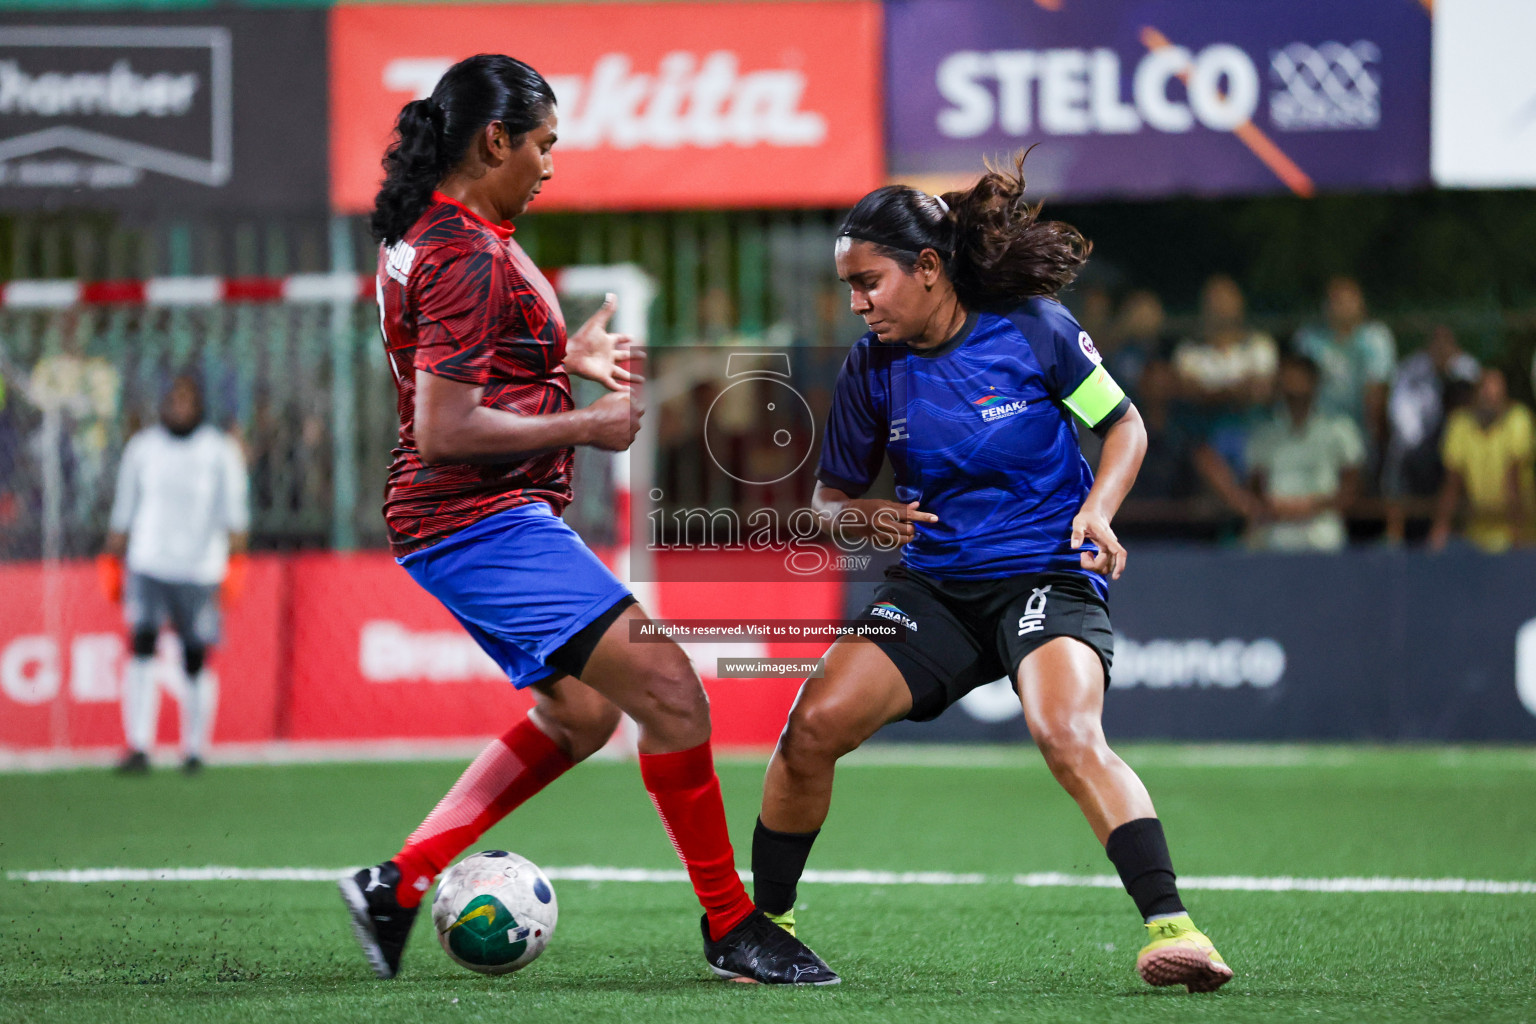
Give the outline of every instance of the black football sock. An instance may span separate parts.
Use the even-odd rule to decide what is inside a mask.
[[[1144,919],[1155,916],[1182,913],[1185,909],[1178,894],[1173,867],[1161,823],[1158,818],[1141,818],[1125,823],[1112,831],[1105,844],[1106,855],[1114,864],[1127,892],[1131,896]]]
[[[755,827],[752,850],[752,864],[755,904],[764,912],[778,916],[792,909],[795,903],[797,885],[819,830],[803,833],[783,833],[767,828],[759,818]]]

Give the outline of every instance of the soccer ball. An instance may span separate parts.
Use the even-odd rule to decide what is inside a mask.
[[[516,972],[536,959],[547,948],[559,915],[553,887],[534,863],[514,853],[493,850],[471,855],[449,870],[439,881],[431,912],[439,940],[449,958],[469,970],[494,975]]]

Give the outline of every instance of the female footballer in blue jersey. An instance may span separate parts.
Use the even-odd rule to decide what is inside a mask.
[[[879,188],[860,201],[843,222],[836,245],[836,267],[869,331],[850,351],[835,388],[818,471],[815,507],[828,526],[902,545],[902,562],[890,570],[863,616],[899,628],[900,640],[845,637],[827,652],[825,676],[804,683],[770,763],[752,853],[758,907],[791,931],[797,883],[829,807],[836,761],[892,720],[931,720],[971,690],[1002,676],[1012,677],[1030,730],[1056,779],[1078,803],[1146,922],[1149,938],[1136,967],[1147,983],[1213,991],[1233,976],[1207,937],[1195,928],[1180,899],[1164,834],[1145,786],[1106,743],[1100,720],[1114,651],[1106,584],[1125,570],[1126,552],[1109,524],[1136,477],[1147,443],[1141,417],[1106,371],[1089,336],[1054,296],[1072,280],[1091,248],[1075,228],[1038,219],[1039,207],[1025,203],[1022,154],[1008,170],[991,169],[973,188],[936,197],[902,185]],[[1080,453],[1074,417],[1104,439],[1097,479]],[[892,465],[897,501],[861,498],[888,457]]]

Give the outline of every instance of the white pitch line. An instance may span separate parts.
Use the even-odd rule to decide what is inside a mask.
[[[1349,893],[1436,893],[1514,895],[1536,895],[1536,882],[1448,878],[1349,877],[1327,878],[1228,876],[1180,876],[1180,888],[1219,891]],[[331,882],[357,869],[297,867],[253,868],[208,866],[175,868],[91,868],[5,872],[8,881],[38,883],[265,881]],[[809,883],[875,886],[941,886],[1007,884],[1033,888],[1074,887],[1120,889],[1121,883],[1117,876],[1105,874],[1086,875],[1046,872],[1002,876],[977,873],[807,870],[802,879]],[[545,868],[546,877],[556,881],[670,883],[687,882],[686,871],[588,866]],[[751,872],[740,872],[745,882],[751,880]]]
[[[1343,769],[1371,763],[1384,755],[1404,751],[1437,769],[1536,771],[1536,750],[1529,747],[1464,747],[1404,748],[1294,744],[1195,744],[1127,743],[1116,748],[1136,769]],[[481,751],[489,738],[455,740],[311,741],[218,744],[210,753],[207,762],[213,766],[431,761],[468,761]],[[849,754],[839,762],[839,768],[1019,769],[1038,772],[1044,763],[1033,745],[874,743]],[[0,746],[0,775],[112,767],[122,755],[119,747],[24,750]],[[717,751],[716,763],[760,767],[768,760],[769,749]],[[164,746],[150,753],[153,764],[169,767],[179,764],[179,752]],[[603,760],[629,760],[629,755],[611,745],[597,755]]]

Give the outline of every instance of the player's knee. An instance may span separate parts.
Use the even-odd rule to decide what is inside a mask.
[[[188,678],[195,680],[202,670],[206,662],[207,654],[207,649],[201,645],[193,644],[185,644],[183,650],[183,659],[185,672]]]
[[[1081,775],[1109,754],[1101,730],[1088,723],[1065,719],[1057,721],[1031,722],[1030,727],[1035,740],[1051,771],[1058,777]]]
[[[649,668],[641,707],[636,709],[635,717],[648,728],[684,726],[707,728],[709,718],[708,699],[697,674],[685,655],[678,649],[674,656],[665,658]]]
[[[132,632],[130,639],[130,644],[132,652],[135,657],[150,657],[154,655],[157,642],[157,631],[153,629],[140,629]]]
[[[802,761],[822,762],[836,759],[856,748],[863,741],[855,725],[839,704],[822,702],[800,702],[793,708],[780,743],[781,750],[792,765]]]

